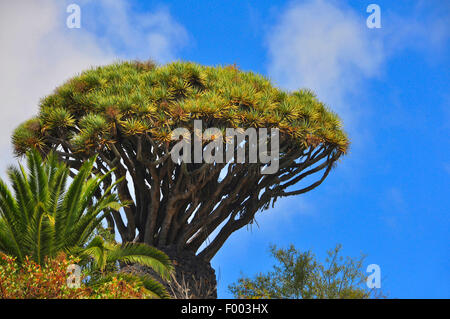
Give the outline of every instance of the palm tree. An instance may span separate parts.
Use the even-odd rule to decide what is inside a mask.
[[[98,200],[91,200],[98,190],[105,176],[92,176],[94,157],[84,163],[66,191],[67,181],[70,171],[66,165],[59,162],[55,154],[50,154],[44,162],[37,151],[27,152],[28,173],[21,164],[19,168],[10,167],[7,172],[14,190],[14,196],[4,181],[0,179],[0,251],[15,257],[20,263],[27,255],[39,264],[43,263],[45,256],[54,257],[58,252],[67,250],[74,247],[83,247],[93,230],[99,225],[110,209],[120,209],[123,205],[118,202],[116,194],[111,193],[114,184],[109,187]]]
[[[62,251],[79,256],[91,274],[92,282],[106,281],[111,273],[105,271],[113,269],[117,262],[138,263],[151,267],[162,279],[168,279],[172,271],[172,265],[167,255],[157,249],[144,244],[127,243],[123,245],[108,243],[98,236],[91,240],[92,234],[112,208],[117,210],[124,206],[112,190],[120,179],[106,188],[100,196],[94,197],[99,193],[103,181],[112,171],[104,175],[93,175],[93,169],[96,157],[90,159],[84,163],[68,187],[66,187],[70,169],[63,163],[59,162],[56,154],[50,153],[44,161],[35,149],[26,154],[28,173],[23,166],[9,168],[7,172],[10,179],[14,193],[10,191],[6,183],[0,179],[0,252],[16,257],[20,264],[27,256],[42,266],[46,257],[54,257]],[[163,286],[151,277],[140,277],[141,282],[150,293],[157,297],[167,297],[167,293]],[[122,275],[122,277],[131,277],[131,275]]]
[[[124,264],[132,264],[137,263],[151,268],[162,280],[169,281],[173,270],[172,264],[168,256],[159,250],[146,244],[140,243],[127,243],[120,245],[114,242],[107,242],[100,236],[96,236],[88,243],[86,247],[80,249],[76,255],[81,257],[80,265],[83,265],[89,275],[89,286],[95,286],[111,279],[110,274],[119,270],[119,263]],[[168,298],[169,296],[164,286],[152,277],[148,275],[124,273],[119,273],[122,279],[133,281],[138,281],[152,294],[156,297],[163,298]]]

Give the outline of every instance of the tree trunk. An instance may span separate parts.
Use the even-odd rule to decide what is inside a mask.
[[[215,272],[209,262],[191,252],[186,250],[178,251],[172,246],[166,246],[164,247],[156,247],[167,254],[173,262],[175,270],[174,274],[170,283],[162,281],[150,268],[135,264],[124,267],[121,271],[139,274],[150,274],[164,284],[171,297],[177,299],[217,299],[217,284]]]

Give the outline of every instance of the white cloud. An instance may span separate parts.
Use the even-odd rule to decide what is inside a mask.
[[[2,98],[0,125],[0,176],[4,178],[6,165],[14,163],[10,141],[12,130],[23,121],[37,113],[39,99],[48,94],[57,86],[73,75],[93,65],[107,64],[117,59],[152,58],[159,62],[165,62],[175,57],[177,49],[186,43],[187,33],[183,27],[174,21],[167,10],[161,9],[151,13],[143,14],[134,14],[123,0],[115,1],[104,0],[100,1],[77,1],[81,8],[81,29],[68,29],[66,25],[66,7],[69,2],[54,0],[45,0],[37,1],[29,0],[25,1],[0,1],[0,69],[2,73],[0,79],[0,94]]]
[[[84,19],[88,28],[99,30],[102,35],[98,39],[109,45],[114,46],[120,54],[126,50],[128,57],[133,58],[146,59],[151,58],[160,62],[167,62],[175,58],[175,54],[178,48],[187,44],[188,35],[183,26],[174,21],[167,8],[162,7],[153,12],[134,12],[129,2],[113,0],[99,0],[94,2],[89,0],[83,0],[87,8],[93,7],[97,9],[88,11]]]
[[[368,34],[365,20],[356,14],[353,10],[335,5],[331,2],[316,0],[292,5],[284,11],[275,27],[269,32],[268,39],[269,55],[270,59],[269,72],[279,85],[292,90],[304,87],[314,90],[322,100],[329,104],[346,119],[351,119],[345,102],[346,96],[358,90],[361,79],[377,76],[384,61],[383,44],[379,37]]]
[[[384,41],[386,44],[386,51],[391,55],[396,54],[406,48],[411,48],[426,54],[426,57],[431,58],[428,62],[432,62],[443,55],[445,56],[445,52],[448,48],[450,36],[450,28],[448,28],[448,22],[450,18],[450,6],[447,4],[420,0],[409,10],[401,13],[401,15],[391,12],[387,12],[385,19],[386,23],[386,32],[384,35]]]
[[[343,119],[346,127],[353,131],[358,125],[358,117],[365,113],[365,106],[361,104],[368,90],[367,81],[384,75],[384,66],[392,56],[404,52],[404,49],[412,49],[424,54],[429,63],[434,63],[437,57],[446,56],[450,34],[450,30],[446,23],[450,17],[450,7],[443,5],[432,5],[428,2],[420,1],[400,15],[391,12],[388,7],[381,7],[382,29],[367,29],[366,20],[369,15],[365,10],[359,12],[337,1],[308,0],[293,3],[281,13],[277,22],[267,35],[267,42],[269,53],[269,74],[281,86],[291,90],[306,87],[315,91],[320,99],[332,107]]]
[[[260,212],[255,215],[256,224],[252,225],[253,230],[268,233],[278,233],[282,229],[285,231],[297,230],[299,226],[296,222],[303,218],[317,217],[320,213],[315,205],[311,201],[307,194],[301,196],[286,198],[286,197],[278,199],[273,208],[270,206],[269,210]],[[244,230],[240,230],[241,234]]]

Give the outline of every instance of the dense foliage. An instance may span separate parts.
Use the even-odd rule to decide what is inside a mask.
[[[168,298],[169,295],[166,289],[160,282],[149,275],[143,275],[135,276],[131,274],[120,273],[121,269],[120,264],[139,264],[145,266],[150,267],[159,278],[164,281],[170,281],[173,270],[172,263],[167,255],[155,248],[145,244],[139,243],[126,243],[122,245],[118,244],[113,241],[106,241],[100,236],[96,236],[84,247],[72,250],[76,255],[80,257],[80,264],[89,275],[91,285],[98,285],[99,283],[108,282],[113,278],[120,276],[126,281],[130,279],[133,282],[138,282],[140,286],[144,286],[148,292],[159,298]]]
[[[195,64],[178,62],[159,67],[151,63],[139,63],[125,62],[87,70],[56,89],[55,93],[41,100],[39,116],[20,126],[15,132],[13,138],[16,154],[23,154],[32,146],[44,150],[56,142],[49,137],[65,138],[63,145],[80,152],[94,151],[102,148],[110,142],[119,138],[149,133],[155,141],[170,141],[170,133],[174,128],[190,126],[192,119],[209,119],[217,128],[236,127],[277,127],[284,133],[293,138],[293,142],[303,145],[311,145],[323,142],[334,144],[342,153],[347,149],[348,141],[342,130],[339,118],[316,99],[312,91],[302,90],[288,94],[274,87],[268,79],[251,72],[241,72],[235,66],[219,67],[208,67]]]
[[[117,228],[124,242],[131,241],[144,242],[157,247],[174,246],[178,249],[196,252],[205,260],[210,260],[233,232],[254,221],[256,212],[266,209],[280,197],[302,194],[315,188],[323,182],[338,159],[346,152],[349,143],[337,115],[332,112],[308,90],[285,92],[273,86],[269,80],[251,72],[244,72],[233,66],[203,66],[193,63],[177,62],[158,67],[150,62],[123,62],[84,71],[56,89],[54,93],[41,100],[39,115],[20,125],[15,131],[12,138],[16,154],[22,155],[33,146],[46,154],[52,150],[73,169],[78,170],[87,159],[96,154],[94,173],[105,174],[114,167],[114,174],[103,181],[110,184],[129,175],[132,187],[125,178],[118,185],[119,198],[131,204],[124,208],[126,219],[115,209],[107,219],[111,229]],[[280,132],[279,170],[276,174],[262,175],[259,170],[265,163],[173,163],[169,153],[175,142],[169,139],[173,129],[183,127],[194,133],[193,122],[196,118],[202,120],[204,129],[215,127],[222,131],[226,128],[278,128]],[[216,237],[206,242],[216,229]],[[321,177],[309,183],[317,173]],[[204,137],[202,144],[208,143],[209,139]]]
[[[292,245],[287,249],[277,249],[275,245],[271,247],[271,253],[278,263],[273,266],[273,270],[265,274],[261,273],[257,275],[252,279],[244,276],[238,279],[237,283],[230,285],[229,289],[233,294],[235,298],[246,299],[276,298],[287,299],[309,299],[313,298],[326,299],[362,299],[380,297],[381,293],[366,287],[366,280],[367,276],[363,268],[364,256],[358,259],[340,256],[342,246],[338,245],[334,250],[328,251],[326,261],[322,263],[309,251],[301,253]]]
[[[1,255],[0,264],[0,299],[119,299],[154,298],[155,294],[145,288],[139,278],[117,274],[111,275],[100,282],[88,285],[83,279],[79,288],[70,288],[67,284],[67,280],[68,276],[67,269],[69,265],[78,263],[79,259],[67,256],[61,253],[53,258],[45,257],[42,264],[38,264],[29,258],[25,257],[22,263],[18,263],[15,257],[5,255]]]
[[[57,157],[51,153],[44,162],[38,152],[30,151],[27,155],[28,172],[23,166],[9,168],[8,173],[14,192],[11,192],[4,181],[0,179],[0,251],[18,258],[21,263],[26,255],[41,265],[45,256],[54,257],[58,252],[63,251],[76,247],[82,247],[86,242],[89,236],[100,223],[111,208],[118,209],[122,206],[118,201],[117,195],[111,192],[112,186],[107,188],[97,201],[93,201],[94,194],[101,191],[101,182],[109,173],[103,176],[91,176],[95,158],[86,161],[67,188],[67,181],[70,170],[65,164],[58,162]]]
[[[8,255],[9,265],[20,265],[21,269],[12,267],[19,272],[13,272],[19,281],[27,279],[21,272],[25,271],[35,273],[29,269],[37,265],[36,277],[44,276],[39,269],[48,269],[48,263],[61,265],[62,259],[52,259],[64,252],[77,256],[79,263],[88,275],[90,287],[110,285],[116,284],[119,275],[121,281],[138,283],[138,287],[145,287],[147,295],[164,298],[169,296],[161,283],[149,276],[134,276],[122,274],[118,275],[119,268],[119,264],[136,263],[150,267],[163,280],[168,280],[173,269],[172,264],[167,255],[155,248],[141,243],[126,243],[122,245],[116,244],[112,237],[107,242],[100,234],[93,236],[101,228],[101,223],[111,208],[118,209],[122,206],[117,200],[117,195],[111,193],[114,184],[101,190],[102,181],[109,175],[91,176],[94,157],[85,162],[67,188],[66,184],[70,169],[64,164],[59,162],[52,152],[44,161],[37,151],[29,151],[27,155],[28,172],[23,166],[9,168],[8,172],[14,192],[10,191],[5,182],[0,179],[0,253]],[[61,276],[55,273],[55,277],[45,279],[48,284],[53,280],[55,285],[60,285]],[[58,296],[66,294],[64,288],[58,288]],[[17,282],[19,290],[29,283]],[[99,193],[98,200],[92,199],[95,193]]]

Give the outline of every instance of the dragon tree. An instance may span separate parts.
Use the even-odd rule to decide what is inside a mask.
[[[269,79],[255,73],[242,71],[234,66],[203,66],[195,63],[177,62],[159,66],[151,62],[132,61],[116,63],[87,70],[72,78],[40,101],[39,114],[20,125],[14,132],[12,139],[16,155],[21,156],[31,148],[36,148],[44,155],[53,150],[75,173],[93,155],[98,154],[94,169],[94,174],[105,174],[111,169],[115,170],[104,182],[106,188],[120,178],[125,177],[117,187],[120,200],[129,203],[122,211],[114,211],[106,217],[109,228],[119,234],[123,242],[143,242],[165,251],[176,263],[178,287],[185,285],[199,297],[214,297],[216,281],[210,261],[233,232],[255,221],[255,214],[274,205],[278,198],[303,194],[319,186],[326,178],[340,157],[346,153],[349,143],[338,116],[330,110],[309,90],[286,92],[272,85]],[[277,170],[274,174],[264,174],[263,169],[268,164],[259,160],[250,162],[246,153],[244,161],[223,160],[192,162],[173,161],[171,149],[182,139],[195,148],[189,137],[173,138],[172,132],[178,128],[184,128],[196,135],[195,124],[200,120],[203,129],[216,128],[223,132],[229,128],[245,130],[252,128],[278,129]],[[236,152],[251,144],[247,135],[243,143],[220,140],[228,151]],[[215,136],[202,136],[199,147],[204,150]]]

